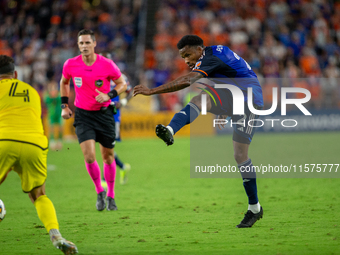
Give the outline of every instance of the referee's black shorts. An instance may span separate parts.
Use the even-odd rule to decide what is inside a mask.
[[[74,125],[79,144],[85,141],[92,139],[100,143],[103,147],[108,148],[114,148],[115,142],[115,124],[112,107],[108,107],[105,112],[101,111],[90,111],[84,110],[80,108],[76,108],[75,113],[75,118]]]

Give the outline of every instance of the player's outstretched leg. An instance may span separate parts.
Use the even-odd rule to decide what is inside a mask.
[[[164,141],[167,145],[168,146],[173,144],[174,142],[173,135],[169,128],[164,126],[165,125],[159,124],[158,124],[155,131],[157,136]]]
[[[168,146],[173,144],[174,142],[173,135],[177,133],[181,128],[188,124],[189,124],[195,120],[198,116],[200,112],[199,108],[195,103],[191,102],[185,106],[182,110],[175,114],[170,123],[167,127],[161,124],[157,125],[156,130],[156,135],[164,141]],[[199,97],[195,97],[191,100],[195,102],[201,99],[195,99]]]

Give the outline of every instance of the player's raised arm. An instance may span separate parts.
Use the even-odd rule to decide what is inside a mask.
[[[66,79],[63,74],[62,77],[60,81],[60,86],[61,102],[62,114],[61,114],[64,119],[68,119],[72,116],[72,112],[70,108],[68,106],[68,99],[70,91],[70,79]]]
[[[138,85],[134,88],[134,92],[133,95],[135,96],[139,94],[145,95],[149,96],[150,95],[165,93],[174,92],[185,88],[189,86],[199,79],[204,77],[203,76],[203,75],[197,72],[192,72],[184,76],[182,76],[178,78],[173,81],[160,86],[152,89],[150,89],[143,85]]]

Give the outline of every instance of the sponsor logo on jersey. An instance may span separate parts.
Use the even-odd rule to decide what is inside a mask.
[[[218,45],[216,49],[216,51],[220,51],[218,52],[222,53],[223,47],[222,45]]]
[[[75,77],[74,80],[75,84],[79,89],[82,85],[82,78],[80,77]]]
[[[198,62],[197,62],[194,68],[195,69],[199,69],[201,65],[201,61],[200,61]]]
[[[101,80],[96,80],[95,83],[96,87],[101,87],[103,85],[103,81]]]

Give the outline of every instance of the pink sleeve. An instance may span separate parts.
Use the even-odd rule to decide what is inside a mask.
[[[66,79],[70,79],[72,77],[69,72],[69,58],[64,64],[62,73],[63,75]]]
[[[111,69],[112,67],[110,78],[112,80],[116,80],[121,77],[121,72],[117,65],[112,61],[110,61],[112,64]]]

